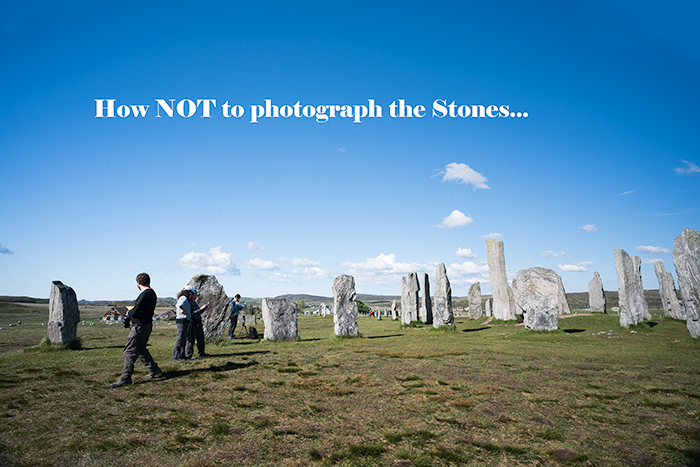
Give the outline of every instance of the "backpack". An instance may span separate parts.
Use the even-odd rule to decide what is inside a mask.
[[[248,329],[248,338],[251,339],[258,339],[258,333],[255,327],[251,326]]]

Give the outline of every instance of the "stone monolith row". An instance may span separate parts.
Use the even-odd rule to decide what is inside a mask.
[[[644,297],[641,282],[639,279],[641,262],[633,259],[622,249],[614,249],[614,255],[618,281],[619,316],[621,326],[627,328],[632,325],[637,325],[643,321],[645,314],[645,309],[648,314],[648,306]]]
[[[77,329],[77,325],[80,321],[80,314],[76,295],[73,289],[59,281],[52,281],[49,303],[49,319],[47,328],[47,337],[51,343],[69,343],[76,339]]]
[[[262,314],[265,328],[264,333],[264,339],[278,342],[288,340],[298,340],[297,319],[297,308],[296,304],[285,298],[262,299]]]
[[[606,299],[602,281],[597,271],[595,271],[593,279],[588,283],[589,305],[590,311],[606,313]]]
[[[433,320],[432,303],[431,304],[430,290],[429,277],[427,273],[422,273],[421,275],[422,295],[421,293],[420,303],[419,318],[422,323],[427,324],[432,324]]]
[[[686,316],[684,308],[681,302],[679,301],[673,277],[671,273],[665,270],[663,261],[658,261],[654,264],[654,268],[659,284],[659,291],[665,316],[674,319],[686,321]]]
[[[209,303],[208,307],[202,314],[202,324],[205,337],[220,339],[229,320],[231,304],[222,285],[218,281],[214,275],[208,275],[200,274],[192,277],[187,285],[193,287],[197,292],[197,303],[201,308],[204,304]]]
[[[454,318],[452,308],[451,286],[447,276],[446,269],[444,263],[439,263],[436,269],[436,282],[434,295],[433,314],[433,327],[438,328],[445,325],[454,326]]]
[[[499,240],[487,239],[486,244],[487,257],[489,269],[489,274],[492,290],[492,298],[493,296],[492,308],[493,318],[506,321],[517,319],[518,308],[514,298],[513,293],[507,281],[503,242]]]
[[[357,315],[358,317],[358,307],[356,301],[355,281],[353,277],[349,275],[342,275],[335,278],[332,285],[334,300],[334,331],[337,336],[346,337],[358,335]]]
[[[471,285],[468,292],[469,314],[470,319],[478,319],[483,316],[482,311],[481,294],[480,283],[476,282]]]
[[[673,260],[676,270],[682,302],[685,309],[687,326],[690,333],[693,338],[700,338],[700,232],[689,229],[684,229],[680,236],[675,239],[673,251]]]
[[[561,278],[555,271],[540,266],[518,271],[517,276],[517,285],[514,289],[515,299],[524,312],[524,323],[526,328],[535,331],[553,331],[558,329],[558,314],[568,314],[570,310]]]

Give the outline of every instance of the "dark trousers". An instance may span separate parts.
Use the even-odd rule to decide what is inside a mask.
[[[203,327],[202,320],[192,319],[190,324],[189,331],[188,341],[186,347],[185,358],[192,358],[194,351],[194,347],[195,339],[197,342],[198,356],[205,356],[205,347]]]
[[[230,318],[229,337],[234,337],[235,328],[237,327],[238,315],[231,315]]]
[[[185,354],[186,346],[190,324],[190,321],[185,319],[176,319],[177,329],[177,336],[173,352],[173,360],[180,359],[185,359]]]
[[[158,371],[159,368],[147,348],[147,344],[152,330],[152,323],[146,323],[141,325],[132,325],[131,329],[129,333],[124,351],[124,367],[121,375],[121,379],[126,380],[131,378],[134,370],[134,365],[137,358],[142,362],[151,373]]]

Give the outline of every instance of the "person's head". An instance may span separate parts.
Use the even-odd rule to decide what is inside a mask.
[[[239,301],[241,298],[240,294],[236,294],[234,298],[235,298],[236,301]]]
[[[178,298],[184,295],[185,296],[189,299],[192,300],[196,300],[197,295],[197,291],[191,286],[187,286],[181,290],[179,294],[178,292],[177,298]]]
[[[145,273],[141,273],[136,276],[136,280],[137,284],[138,284],[145,287],[150,287],[150,277],[147,273],[143,272]]]

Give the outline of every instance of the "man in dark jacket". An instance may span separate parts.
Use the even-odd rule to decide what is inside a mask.
[[[127,312],[127,317],[131,322],[131,328],[124,351],[124,366],[120,378],[109,386],[115,388],[132,382],[132,376],[136,359],[140,359],[149,371],[145,378],[150,379],[163,373],[148,351],[147,345],[153,326],[152,321],[157,300],[156,292],[150,287],[150,276],[146,273],[141,273],[136,278],[137,285],[141,293],[137,299],[133,308]]]

